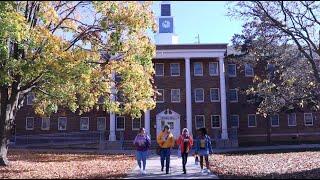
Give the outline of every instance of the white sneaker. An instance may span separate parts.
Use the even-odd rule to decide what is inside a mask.
[[[143,174],[143,170],[141,168],[140,170],[140,174]]]
[[[208,173],[210,171],[208,169],[204,169],[204,173]]]
[[[144,171],[143,169],[142,173],[143,175],[147,174],[145,169]]]

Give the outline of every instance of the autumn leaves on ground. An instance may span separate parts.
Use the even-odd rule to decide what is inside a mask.
[[[122,178],[134,168],[136,164],[134,156],[122,155],[111,155],[87,153],[55,153],[30,152],[14,150],[9,150],[8,157],[11,163],[8,167],[0,167],[0,179],[4,179],[8,178],[13,179],[27,179],[36,178],[47,179],[52,178],[67,179],[65,178],[71,179],[75,178],[84,179],[117,178]]]

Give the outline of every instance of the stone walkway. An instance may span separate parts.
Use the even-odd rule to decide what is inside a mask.
[[[182,158],[177,158],[179,157],[175,155],[171,155],[170,162],[170,166],[171,166],[169,174],[165,174],[165,167],[163,172],[161,171],[160,156],[156,155],[150,155],[148,159],[147,158],[146,169],[147,174],[145,175],[141,175],[140,172],[138,165],[136,167],[125,179],[183,179],[218,179],[218,177],[210,172],[208,173],[201,173],[200,170],[200,165],[195,165],[195,161],[194,157],[190,156],[188,157],[188,161],[186,166],[187,172],[187,174],[183,174],[182,167]]]

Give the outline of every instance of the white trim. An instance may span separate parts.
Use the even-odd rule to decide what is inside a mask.
[[[176,77],[180,76],[180,63],[170,63],[170,76]],[[177,75],[173,75],[172,72],[172,67],[171,69],[172,65],[173,65],[175,64],[179,65],[178,66],[179,71],[178,69],[179,74]]]
[[[210,102],[220,102],[220,92],[219,88],[210,88]],[[217,89],[218,91],[218,100],[212,100],[212,96],[211,91],[212,90],[214,89]]]
[[[211,128],[214,129],[220,129],[221,127],[221,116],[219,115],[211,115]],[[218,116],[219,118],[219,127],[213,127],[213,118],[214,116]]]
[[[158,77],[163,77],[164,75],[164,63],[154,63],[155,65],[155,76]],[[162,65],[163,69],[162,70],[162,75],[158,75],[156,74],[157,70],[156,72],[156,66],[157,64]]]
[[[117,116],[116,119],[116,131],[124,131],[125,129],[125,117],[123,116]],[[123,128],[118,128],[118,118],[123,118],[123,119],[124,124],[123,122],[124,126]]]
[[[62,131],[66,131],[67,129],[67,117],[63,116],[59,117],[58,118],[58,130]],[[66,124],[65,129],[60,129],[60,121],[61,119],[65,119],[66,120]]]
[[[297,126],[296,115],[296,113],[291,113],[287,115],[288,122],[288,126],[291,127]],[[290,125],[289,122],[289,116],[290,114],[294,114],[295,122],[295,124],[294,125]]]
[[[204,89],[202,88],[195,88],[194,91],[195,102],[197,103],[202,102],[204,102]],[[198,100],[197,102],[196,95],[197,90],[202,90],[202,100]]]
[[[205,127],[205,115],[195,115],[195,125],[196,129],[203,128]],[[202,127],[197,127],[197,116],[202,117],[203,117],[203,120],[204,124],[203,122],[204,126]]]
[[[217,62],[209,62],[209,75],[212,76],[219,76],[219,63]],[[217,72],[216,70],[217,73],[215,74],[211,74],[210,71],[210,64],[216,64],[217,66],[216,65],[217,69],[216,68]]]
[[[245,64],[245,73],[245,77],[254,77],[254,71],[253,65],[249,63],[250,64]],[[246,68],[247,66],[246,65],[251,65],[252,69],[252,73],[253,73],[252,75],[248,75],[246,72]]]
[[[89,130],[90,128],[90,118],[88,117],[80,117],[80,130],[84,130],[83,131],[85,130]],[[88,127],[84,129],[82,128],[81,123],[81,121],[84,119],[86,119],[88,123]]]
[[[42,117],[41,120],[41,130],[50,130],[50,117]],[[43,124],[45,123],[43,123],[45,118],[48,119],[48,127],[47,128],[43,128]]]
[[[256,114],[249,114],[248,113],[247,118],[248,127],[257,127],[257,121]],[[249,116],[254,116],[255,118],[255,126],[250,126],[249,123]]]
[[[230,121],[232,129],[233,128],[239,128],[239,124],[240,118],[238,114],[231,114],[230,117]],[[232,116],[236,116],[238,120],[237,123],[238,121],[237,126],[232,126],[232,122],[231,118]]]
[[[226,49],[169,49],[166,50],[157,50],[155,59],[181,58],[189,57],[190,58],[196,58],[201,57],[205,58],[220,57],[224,57],[224,56]]]
[[[28,130],[34,130],[34,117],[26,117],[26,122],[25,120],[26,125],[25,123],[25,129]],[[28,125],[27,121],[28,123],[28,119],[32,119],[32,128],[28,128],[27,123]]]
[[[33,105],[33,102],[35,98],[35,93],[33,92],[29,92],[27,95],[27,105]],[[33,97],[32,102],[29,102],[29,96],[30,96],[33,95]]]
[[[162,90],[163,91],[162,96],[162,101],[157,101],[156,99],[156,103],[164,103],[165,100],[164,97],[165,92],[164,89],[157,89],[157,91]],[[160,92],[159,91],[159,93],[160,93]]]
[[[279,117],[280,119],[279,114],[274,114],[270,116],[271,127],[279,127],[280,125],[280,121]],[[273,125],[272,120],[272,116],[277,116],[278,124],[279,125]]]
[[[141,126],[141,117],[139,118],[132,118],[132,128],[133,132],[135,130],[140,130]],[[133,123],[135,119],[139,119],[140,124],[139,128],[133,128]]]
[[[237,77],[237,69],[236,64],[228,64],[228,77]],[[235,67],[235,75],[230,75],[229,72],[229,66],[231,65]]]
[[[231,103],[235,103],[238,102],[238,89],[229,89],[229,99]],[[236,100],[231,100],[230,95],[232,90],[235,90],[236,92]]]
[[[313,120],[314,122],[313,115],[312,113],[304,113],[304,125],[307,126],[313,126],[314,123]],[[312,124],[307,125],[306,122],[306,116],[307,114],[311,114],[312,120]]]
[[[193,74],[195,76],[203,76],[204,71],[203,67],[203,63],[201,62],[194,62],[193,65],[193,71],[194,69]],[[195,71],[195,64],[198,63],[201,65],[202,73],[200,74],[196,74]]]
[[[181,96],[180,89],[171,89],[171,101],[173,103],[180,103],[181,99]],[[179,94],[179,101],[173,101],[172,98],[173,93],[172,93],[174,90],[178,90]]]
[[[97,127],[97,131],[102,131],[106,130],[106,117],[102,116],[98,117],[96,117]],[[98,119],[104,119],[104,125],[103,129],[99,129],[98,123]],[[111,125],[110,124],[110,126],[111,126]]]

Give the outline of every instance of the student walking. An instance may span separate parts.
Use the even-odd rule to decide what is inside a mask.
[[[166,124],[164,127],[164,128],[159,134],[157,137],[157,143],[159,144],[160,148],[161,169],[162,172],[164,169],[164,162],[166,159],[166,174],[170,173],[169,172],[170,160],[171,149],[174,145],[174,139],[173,135],[170,131],[170,126]]]
[[[202,128],[198,130],[199,134],[196,141],[196,154],[199,154],[200,156],[200,163],[201,171],[202,173],[207,172],[208,172],[209,165],[208,156],[210,154],[212,154],[211,139],[207,134],[207,132],[205,128]],[[203,169],[203,158],[205,158],[206,163],[206,167],[207,167],[204,171]]]
[[[184,128],[182,131],[182,133],[179,137],[177,141],[177,143],[180,147],[182,159],[183,171],[184,174],[186,174],[186,166],[188,155],[189,152],[192,147],[193,143],[193,139],[192,138],[189,134],[189,132],[187,128]]]
[[[146,170],[145,169],[146,165],[147,151],[149,148],[151,144],[151,141],[149,137],[145,132],[145,130],[143,127],[139,129],[139,132],[135,138],[134,142],[133,142],[136,147],[136,157],[138,165],[139,165],[141,175],[142,174],[146,174]],[[141,169],[141,160],[143,162],[143,166]]]

